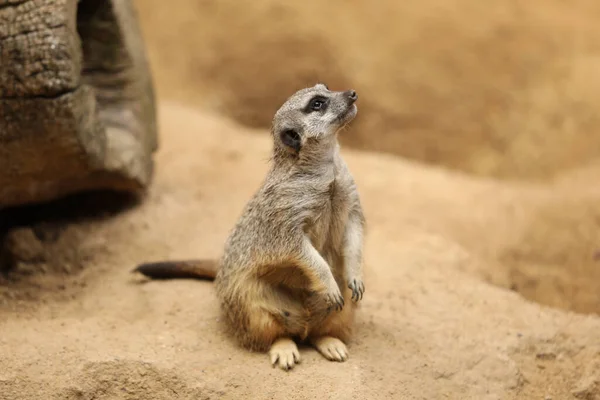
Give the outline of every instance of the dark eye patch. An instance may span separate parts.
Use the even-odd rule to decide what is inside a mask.
[[[318,95],[310,99],[304,110],[305,113],[309,113],[317,111],[325,111],[327,107],[328,103],[328,98]]]

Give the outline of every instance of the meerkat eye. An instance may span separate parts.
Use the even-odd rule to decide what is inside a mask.
[[[323,97],[319,96],[312,98],[309,103],[308,106],[309,111],[319,111],[323,110],[326,106],[327,102],[327,99]]]

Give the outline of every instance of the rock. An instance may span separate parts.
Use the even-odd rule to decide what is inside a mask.
[[[152,176],[152,154],[157,147],[155,103],[151,74],[145,58],[144,45],[137,23],[137,17],[130,1],[68,0],[13,1],[0,0],[0,207],[42,202],[80,191],[94,189],[108,189],[138,192],[148,185]]]

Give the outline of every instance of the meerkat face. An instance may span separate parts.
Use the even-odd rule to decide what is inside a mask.
[[[354,90],[340,91],[330,91],[326,85],[319,83],[312,87],[299,90],[288,99],[275,114],[272,127],[274,138],[277,144],[291,152],[298,153],[307,146],[318,146],[319,143],[336,135],[339,130],[355,118],[357,112],[356,101],[358,97]]]

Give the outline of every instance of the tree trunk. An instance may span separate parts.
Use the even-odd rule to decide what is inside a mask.
[[[145,58],[144,46],[131,0],[0,0],[0,207],[47,201],[83,190],[106,189],[141,191],[149,184],[152,174],[152,154],[157,147],[155,101],[150,71]]]

